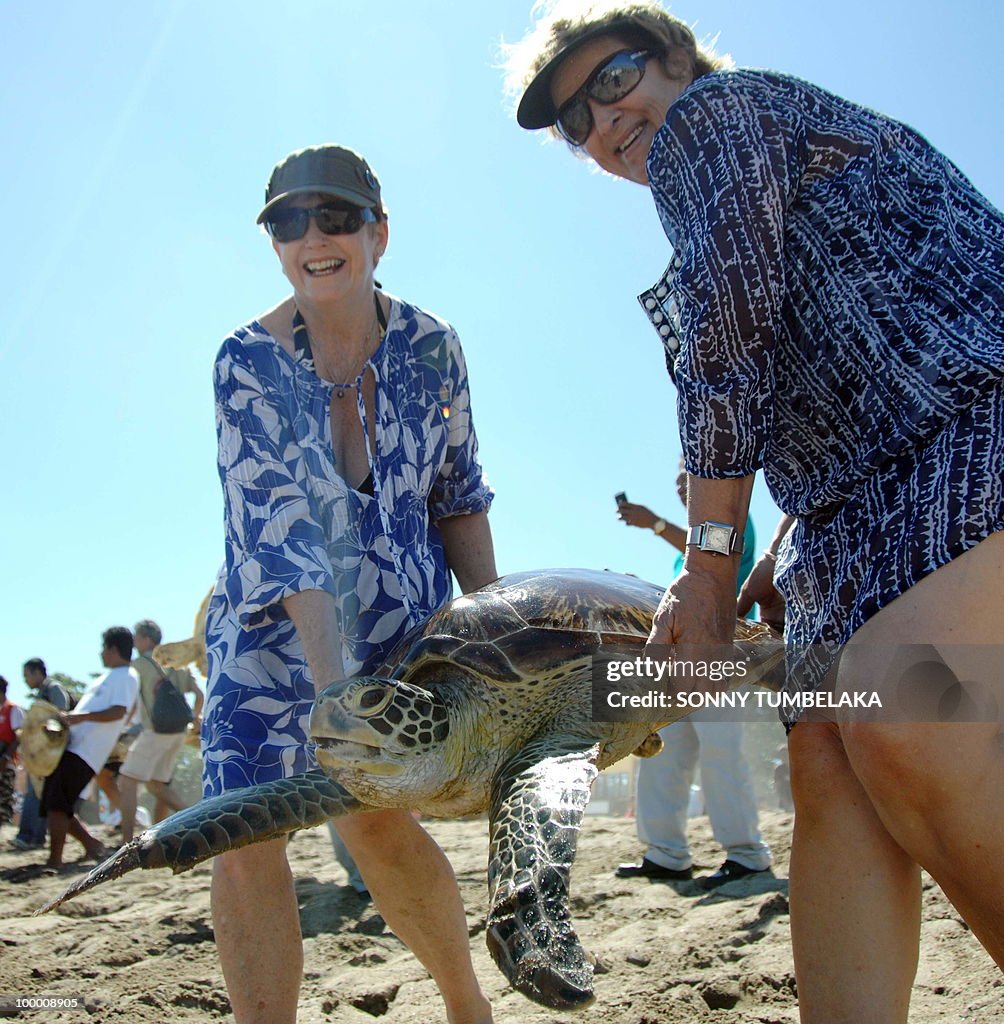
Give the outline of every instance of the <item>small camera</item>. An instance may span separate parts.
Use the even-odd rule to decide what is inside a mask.
[[[620,492],[614,495],[616,504],[619,506],[623,504],[627,503],[627,497],[625,492]]]

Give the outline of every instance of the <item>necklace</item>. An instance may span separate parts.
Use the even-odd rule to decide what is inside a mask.
[[[292,330],[296,355],[312,372],[316,371],[308,327],[300,311],[296,309],[292,322]],[[375,320],[367,334],[366,349],[379,347],[387,322],[376,292],[374,292]],[[342,399],[347,391],[355,391],[359,375],[371,356],[367,356],[353,381],[345,383],[332,383],[334,398]]]

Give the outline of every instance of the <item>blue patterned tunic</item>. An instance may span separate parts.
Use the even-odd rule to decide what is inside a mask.
[[[287,596],[315,588],[334,595],[344,651],[346,677],[374,668],[407,630],[449,600],[452,587],[436,520],[488,510],[493,494],[482,472],[469,405],[467,373],[458,337],[447,323],[393,297],[385,337],[367,365],[375,375],[375,445],[368,451],[373,480],[373,495],[349,488],[334,464],[329,409],[333,386],[316,376],[309,358],[289,355],[257,321],[236,330],[221,346],[214,372],[220,472],[225,502],[225,560],[211,601],[207,624],[209,678],[203,725],[204,787],[208,795],[297,773],[314,766],[306,728],[315,689],[296,632],[281,603]],[[365,437],[370,436],[358,380],[355,394]]]
[[[662,338],[678,397],[679,421],[687,469],[699,477],[739,477],[761,469],[780,509],[799,517],[779,560],[778,583],[788,602],[787,638],[795,644],[845,642],[861,624],[913,584],[1004,525],[1004,219],[952,164],[909,127],[794,78],[769,72],[743,70],[708,74],[696,80],[672,105],[649,153],[648,173],[655,204],[675,256],[662,279],[639,299]],[[800,685],[816,685],[812,673]]]

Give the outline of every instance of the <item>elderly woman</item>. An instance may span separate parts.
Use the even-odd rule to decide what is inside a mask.
[[[910,128],[797,79],[768,71],[734,70],[696,44],[690,29],[653,2],[587,8],[542,22],[512,53],[524,89],[516,117],[525,129],[549,128],[608,172],[649,188],[674,254],[666,273],[640,300],[661,337],[674,384],[688,479],[689,546],[684,568],[666,593],[650,639],[657,644],[726,642],[736,613],[735,577],[753,477],[762,468],[775,501],[795,525],[754,574],[761,581],[776,565],[778,586],[787,600],[787,638],[816,646],[803,660],[798,686],[816,687],[827,660],[818,648],[845,645],[836,685],[851,691],[886,689],[937,662],[898,645],[946,644],[933,671],[973,686],[1001,682],[1000,649],[976,646],[999,643],[1004,593],[1004,219],[952,164]],[[797,815],[791,864],[792,931],[802,1019],[823,1022],[905,1021],[918,952],[921,865],[931,872],[1000,966],[1004,964],[1004,748],[999,724],[870,723],[795,723],[788,738]]]
[[[451,598],[450,570],[466,592],[497,578],[487,514],[492,494],[479,464],[464,359],[456,333],[441,319],[380,291],[373,273],[388,244],[388,223],[377,179],[364,159],[348,149],[327,145],[297,151],[275,166],[260,216],[294,294],[276,307],[236,330],[223,344],[214,366],[220,467],[225,503],[226,557],[210,605],[206,629],[210,676],[203,729],[204,786],[207,796],[301,772],[313,765],[307,718],[316,692],[333,681],[374,668],[407,630]],[[385,811],[339,819],[338,828],[386,922],[420,959],[440,987],[450,1022],[488,1022],[492,1013],[472,970],[465,915],[454,876],[442,851],[406,811]],[[212,897],[216,940],[237,1022],[294,1022],[303,960],[297,906],[283,839],[234,851],[215,860]]]

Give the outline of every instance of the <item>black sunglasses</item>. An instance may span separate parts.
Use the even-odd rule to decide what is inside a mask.
[[[562,137],[571,145],[578,148],[584,145],[592,131],[594,122],[588,99],[607,105],[619,101],[635,89],[644,76],[647,61],[656,54],[648,50],[622,50],[613,54],[594,69],[583,85],[558,109],[555,124]]]
[[[267,231],[277,242],[290,242],[302,238],[307,232],[310,218],[314,218],[318,228],[323,233],[329,235],[353,234],[359,231],[364,223],[373,223],[377,221],[376,213],[370,208],[329,204],[325,204],[314,207],[282,207],[269,213],[263,223]]]

